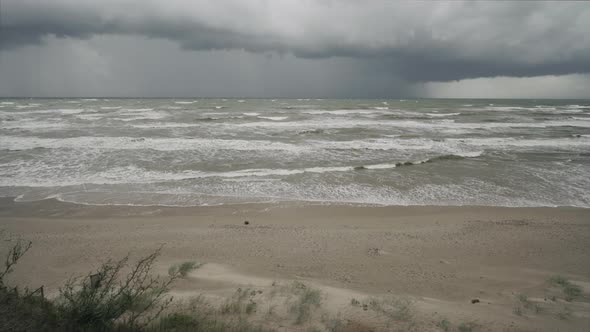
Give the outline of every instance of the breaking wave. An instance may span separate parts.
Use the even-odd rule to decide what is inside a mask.
[[[0,177],[0,186],[39,187],[58,187],[89,184],[129,184],[165,182],[207,178],[231,178],[254,177],[283,177],[307,173],[354,172],[368,170],[383,170],[443,161],[461,160],[467,158],[473,158],[481,156],[483,152],[473,152],[475,153],[454,154],[435,156],[424,160],[349,166],[324,166],[288,169],[279,168],[257,169],[246,169],[223,172],[210,172],[195,170],[187,170],[176,172],[170,172],[154,171],[135,166],[117,167],[94,173],[71,175],[64,177],[57,175],[51,175],[51,169],[34,169],[31,174],[25,174],[19,177]],[[44,173],[46,176],[30,176]]]

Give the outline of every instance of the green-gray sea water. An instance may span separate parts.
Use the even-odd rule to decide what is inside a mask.
[[[0,195],[15,197],[18,202],[52,198],[75,203],[185,206],[277,201],[302,201],[396,205],[590,206],[590,100],[428,100],[214,99],[0,99]]]

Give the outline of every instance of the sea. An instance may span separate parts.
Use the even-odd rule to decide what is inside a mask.
[[[214,99],[197,98],[153,99],[78,98],[72,99],[4,99],[0,100],[0,196],[13,197],[19,202],[53,199],[80,204],[119,205],[199,206],[267,202],[306,202],[326,204],[403,205],[557,206],[590,207],[590,100],[340,99]]]

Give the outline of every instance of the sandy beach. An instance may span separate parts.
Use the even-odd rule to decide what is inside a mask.
[[[172,294],[179,299],[187,299],[202,294],[214,302],[231,296],[239,288],[250,287],[266,294],[275,287],[298,281],[320,290],[322,297],[320,309],[328,315],[378,331],[406,329],[439,331],[444,319],[453,329],[466,324],[483,331],[587,331],[590,325],[590,209],[572,208],[436,207],[432,206],[387,207],[316,205],[296,203],[259,204],[185,208],[76,205],[49,200],[17,204],[10,198],[0,199],[0,226],[9,238],[3,243],[3,250],[16,236],[33,241],[33,247],[20,262],[9,280],[21,286],[38,287],[43,284],[51,297],[68,277],[86,274],[108,258],[120,258],[130,252],[132,259],[164,246],[156,272],[164,274],[170,265],[189,260],[204,264],[175,285]],[[321,320],[317,316],[304,325],[289,324],[288,314],[271,319],[261,313],[276,300],[261,295],[256,298],[259,310],[251,319],[282,331],[305,331]],[[398,322],[383,317],[362,305],[366,299],[406,300],[411,317]],[[547,281],[558,274],[583,288],[583,295],[567,302],[559,288]]]

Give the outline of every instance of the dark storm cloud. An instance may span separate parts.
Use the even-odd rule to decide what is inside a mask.
[[[255,0],[251,1],[125,0],[86,1],[82,0],[5,0],[2,5],[2,48],[13,49],[24,45],[41,43],[48,36],[84,39],[99,35],[127,35],[170,40],[189,50],[243,50],[254,53],[288,53],[300,58],[317,59],[344,57],[363,60],[368,71],[385,71],[409,81],[446,81],[474,77],[559,75],[590,72],[590,4],[582,2],[453,2],[341,1],[273,1]]]
[[[499,59],[490,62],[474,60],[403,57],[392,60],[386,60],[385,63],[377,67],[387,71],[387,68],[396,68],[396,74],[401,78],[411,81],[450,81],[460,79],[486,77],[506,76],[517,77],[532,77],[550,75],[566,75],[574,73],[590,73],[590,60],[588,60],[588,55],[577,57],[569,61],[563,61],[555,60],[550,62],[539,64],[518,63],[510,60]]]

